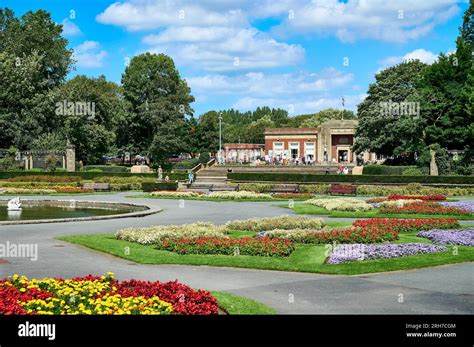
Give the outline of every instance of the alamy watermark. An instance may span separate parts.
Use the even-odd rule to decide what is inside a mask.
[[[4,243],[0,243],[0,258],[30,258],[31,261],[38,261],[38,244],[11,243],[8,241]]]
[[[416,118],[420,116],[420,102],[395,102],[391,101],[385,102],[379,102],[380,110],[380,114],[383,116],[412,116]]]
[[[66,100],[61,101],[63,102],[57,102],[55,111],[56,115],[71,116],[87,116],[88,120],[94,119],[95,115],[95,102],[82,102],[76,101],[74,102]]]

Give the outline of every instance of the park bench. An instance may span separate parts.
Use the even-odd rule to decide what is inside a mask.
[[[345,195],[357,195],[357,187],[354,185],[348,185],[332,184],[327,192],[332,195],[334,194]]]
[[[297,193],[298,191],[298,185],[296,184],[287,184],[283,185],[275,185],[271,190],[272,193]]]
[[[83,189],[89,189],[97,191],[107,191],[111,189],[110,184],[111,183],[86,183],[82,184],[82,186]]]

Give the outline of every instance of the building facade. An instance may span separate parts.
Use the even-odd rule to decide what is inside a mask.
[[[353,147],[355,140],[355,131],[357,124],[357,120],[330,120],[315,128],[269,128],[265,129],[265,156],[270,162],[278,161],[282,161],[290,163],[306,163],[310,164],[317,163],[357,163],[357,157],[353,151]],[[372,153],[364,153],[362,160],[366,161],[375,160],[375,155]]]
[[[224,144],[224,154],[225,162],[230,163],[243,163],[254,162],[258,158],[262,158],[264,155],[264,144],[245,144],[233,143]]]

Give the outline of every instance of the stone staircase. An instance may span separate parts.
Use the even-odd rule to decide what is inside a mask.
[[[200,170],[196,173],[197,177],[193,184],[186,189],[192,190],[207,191],[229,191],[236,190],[236,186],[228,184],[227,175],[227,167],[211,166],[210,167],[204,168]]]

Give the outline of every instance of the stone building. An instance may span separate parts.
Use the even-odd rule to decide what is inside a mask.
[[[252,162],[259,158],[263,157],[264,153],[264,144],[249,144],[229,143],[224,145],[224,153],[225,161],[229,163],[245,163]]]
[[[357,120],[330,120],[315,128],[269,128],[265,129],[265,154],[271,161],[275,158],[290,162],[321,163],[357,163],[357,158],[352,148],[355,140],[355,131],[357,124]],[[376,160],[375,154],[371,153],[364,153],[363,157],[364,161]]]

